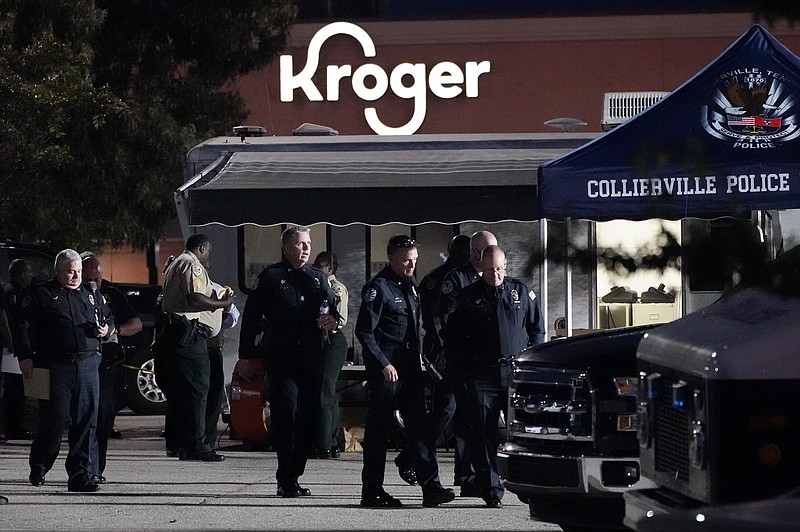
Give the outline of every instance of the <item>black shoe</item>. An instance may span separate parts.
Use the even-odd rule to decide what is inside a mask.
[[[178,449],[167,449],[166,454],[167,457],[175,458],[179,458],[181,455],[181,451]]]
[[[488,508],[500,508],[502,507],[502,503],[500,499],[490,499],[485,501],[487,509]]]
[[[42,486],[45,484],[45,476],[32,473],[29,476],[29,480],[31,484],[32,485],[37,487]]]
[[[84,482],[68,483],[68,492],[80,492],[85,493],[96,492],[99,488],[98,484],[95,483],[90,480],[85,480]]]
[[[385,492],[378,495],[366,497],[362,497],[360,504],[362,507],[377,508],[398,508],[402,507],[402,502]]]
[[[340,458],[340,451],[338,447],[339,446],[332,446],[330,450],[330,457],[334,459],[336,459]]]
[[[294,485],[284,486],[277,486],[277,496],[285,498],[294,498],[304,496],[310,496],[311,492],[310,489],[301,487],[296,481]]]
[[[395,459],[395,463],[398,468],[399,475],[403,481],[410,485],[416,485],[418,482],[416,473],[412,466],[406,464],[402,464],[398,461],[399,455]]]
[[[217,454],[214,450],[195,455],[193,454],[181,453],[178,460],[185,461],[191,461],[214,462],[220,462],[225,460],[225,455]]]
[[[106,484],[106,481],[107,482],[105,477],[101,475],[93,475],[91,478],[91,482],[92,482],[99,485],[100,484]]]
[[[37,434],[27,431],[15,431],[17,432],[12,432],[6,435],[7,440],[33,440]]]
[[[430,508],[437,507],[441,504],[454,500],[455,494],[453,490],[440,486],[428,493],[423,495],[423,501],[422,503],[423,507]]]
[[[118,430],[112,428],[112,429],[109,434],[109,438],[114,439],[122,439],[123,437],[122,433]]]

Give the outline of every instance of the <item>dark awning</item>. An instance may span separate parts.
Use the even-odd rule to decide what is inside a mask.
[[[530,221],[538,219],[536,178],[539,165],[590,140],[594,135],[566,134],[554,135],[530,134],[464,135],[423,135],[408,137],[343,136],[305,138],[294,141],[284,138],[264,138],[244,146],[236,139],[219,143],[222,155],[215,165],[183,186],[175,195],[179,208],[184,207],[188,225],[197,227],[212,224],[231,226],[250,224],[265,226],[286,223],[308,225],[320,222],[341,226],[356,223],[379,225],[396,222],[414,225],[428,222],[455,223],[466,221],[496,222],[505,220]]]

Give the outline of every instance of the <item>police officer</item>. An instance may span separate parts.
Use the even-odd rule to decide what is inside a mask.
[[[496,452],[498,441],[498,425],[500,412],[507,406],[512,357],[527,347],[541,343],[544,338],[544,326],[539,306],[533,291],[520,281],[505,276],[507,264],[505,254],[498,246],[491,245],[483,249],[481,265],[482,278],[461,290],[443,333],[453,355],[447,360],[448,368],[464,376],[467,387],[468,404],[474,432],[472,447],[478,494],[490,508],[501,507],[504,488],[496,467]]]
[[[65,464],[68,475],[68,490],[78,492],[95,492],[99,486],[91,480],[90,443],[96,427],[99,387],[100,341],[115,329],[110,309],[99,296],[82,284],[82,267],[80,255],[70,248],[58,252],[55,261],[55,277],[32,288],[32,303],[25,308],[24,319],[19,329],[24,338],[21,343],[24,347],[18,354],[23,375],[27,378],[33,377],[34,357],[37,367],[49,367],[50,400],[39,401],[40,424],[30,452],[30,483],[35,486],[41,486],[58,455],[63,431],[69,425],[69,450]]]
[[[110,283],[103,279],[103,267],[96,255],[90,252],[82,253],[83,277],[87,283],[93,283],[100,296],[110,308],[115,319],[116,331],[101,343],[101,352],[102,358],[99,370],[99,381],[100,385],[96,437],[91,446],[93,474],[92,480],[100,485],[107,481],[103,474],[105,469],[108,441],[112,431],[117,411],[118,392],[122,384],[122,367],[125,357],[119,338],[134,335],[141,331],[144,326],[124,294]]]
[[[243,309],[240,336],[239,359],[263,357],[269,381],[269,398],[271,409],[271,434],[278,461],[276,476],[278,497],[310,496],[310,490],[301,486],[298,480],[303,473],[316,441],[319,418],[319,402],[322,380],[323,344],[326,333],[335,330],[339,324],[339,314],[335,307],[335,296],[324,273],[308,263],[311,251],[311,237],[309,228],[293,226],[285,230],[281,236],[283,260],[264,269],[257,279]],[[240,373],[243,379],[252,380],[252,371],[244,368]],[[330,308],[330,314],[321,314],[321,308],[325,305]]]
[[[435,268],[423,277],[419,289],[423,335],[422,352],[428,362],[434,366],[442,377],[442,380],[427,382],[431,389],[432,400],[427,419],[426,436],[435,450],[437,441],[453,417],[456,407],[455,398],[445,371],[445,362],[440,335],[441,321],[441,307],[440,300],[441,286],[444,276],[455,268],[461,266],[469,260],[470,237],[466,235],[457,235],[448,243],[448,256],[444,263]],[[401,478],[409,484],[416,484],[416,474],[411,466],[410,447],[406,446],[395,459]],[[460,461],[464,446],[461,444],[457,456]],[[464,437],[460,430],[456,441],[461,441]]]
[[[475,475],[470,447],[472,431],[470,417],[466,408],[461,406],[467,404],[466,389],[462,376],[448,368],[445,372],[447,380],[456,402],[456,409],[453,416],[454,446],[454,484],[461,487],[460,496],[478,496],[474,483]],[[480,279],[480,263],[482,250],[490,245],[497,245],[497,240],[494,234],[485,230],[474,232],[470,238],[468,259],[456,268],[449,271],[442,280],[439,304],[439,315],[434,317],[434,322],[441,335],[449,315],[454,309],[457,296],[463,288]],[[443,350],[447,359],[450,349],[444,340]]]
[[[153,347],[157,378],[164,376],[168,386],[163,390],[167,398],[167,410],[165,422],[168,452],[177,453],[180,459],[208,462],[221,462],[225,457],[216,453],[205,441],[206,415],[210,373],[207,339],[217,335],[221,329],[223,311],[233,304],[234,296],[231,290],[219,296],[214,290],[208,274],[212,245],[208,237],[202,234],[194,234],[187,239],[185,250],[168,265],[164,274],[162,310],[157,323],[157,334]]]
[[[427,443],[424,436],[425,422],[424,383],[419,351],[419,298],[413,276],[418,256],[416,242],[408,236],[398,235],[390,238],[387,247],[389,264],[365,284],[362,290],[362,300],[355,328],[355,334],[362,346],[367,374],[370,403],[367,415],[363,447],[362,494],[361,505],[365,507],[401,508],[402,503],[383,489],[387,440],[395,408],[399,407],[404,423],[408,440],[413,449],[413,466],[423,492],[423,507],[433,507],[454,500],[453,490],[443,488],[438,479],[438,467],[434,450]]]
[[[7,317],[12,343],[7,347],[14,352],[26,351],[25,347],[21,344],[24,336],[20,334],[19,325],[23,319],[23,309],[31,303],[30,286],[32,279],[32,269],[29,263],[24,259],[19,258],[13,260],[9,266],[9,276],[11,283],[11,288],[5,295],[7,306]],[[22,375],[17,373],[3,373],[3,401],[5,436],[9,439],[31,439],[32,435],[24,430],[23,423],[25,408],[25,399]]]

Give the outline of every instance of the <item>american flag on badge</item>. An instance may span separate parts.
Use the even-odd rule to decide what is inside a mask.
[[[727,122],[729,126],[749,126],[760,127],[779,128],[782,124],[782,117],[768,118],[753,116],[740,117],[729,115],[727,117]]]
[[[752,126],[756,125],[756,117],[752,116],[746,117],[740,117],[728,115],[727,120],[728,125]]]

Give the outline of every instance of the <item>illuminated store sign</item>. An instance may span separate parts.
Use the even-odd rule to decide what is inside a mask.
[[[338,34],[351,36],[359,42],[366,58],[377,56],[375,46],[370,36],[359,26],[345,22],[335,22],[323,27],[314,35],[309,44],[306,64],[299,73],[295,75],[292,55],[280,56],[280,97],[283,102],[294,102],[295,90],[300,89],[310,101],[339,101],[341,83],[350,83],[355,94],[363,101],[371,102],[382,98],[390,88],[392,93],[402,99],[414,99],[414,113],[407,124],[397,127],[388,126],[380,120],[374,107],[366,107],[363,112],[367,122],[374,132],[380,135],[411,135],[419,129],[425,119],[428,91],[438,98],[447,99],[455,98],[463,92],[469,98],[478,97],[480,76],[491,71],[490,61],[467,61],[463,69],[453,62],[445,61],[435,64],[428,73],[427,65],[420,63],[401,63],[387,73],[381,66],[371,63],[365,63],[355,68],[351,65],[329,65],[325,67],[326,81],[324,97],[312,79],[319,68],[320,50],[327,39]]]

